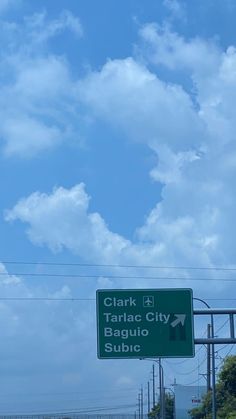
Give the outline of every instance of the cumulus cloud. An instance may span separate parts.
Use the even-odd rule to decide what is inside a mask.
[[[52,250],[57,251],[65,247],[79,254],[86,259],[91,255],[97,260],[109,261],[115,260],[123,248],[127,246],[128,242],[120,236],[110,232],[104,221],[98,213],[88,213],[89,198],[84,189],[84,185],[80,184],[68,190],[63,188],[56,188],[51,195],[35,193],[25,199],[23,199],[15,206],[13,210],[7,213],[6,218],[9,222],[19,218],[26,223],[30,223],[31,227],[28,231],[29,236],[32,241],[37,244],[47,244]],[[60,228],[58,230],[58,224],[60,224]]]
[[[72,80],[66,59],[53,55],[45,49],[47,41],[68,29],[78,37],[83,34],[78,18],[64,11],[56,20],[48,21],[45,13],[35,15],[25,20],[26,32],[16,24],[5,24],[5,38],[12,41],[12,34],[20,36],[11,45],[9,56],[1,55],[2,82],[0,86],[1,98],[0,133],[5,155],[33,156],[45,149],[53,148],[79,131],[79,105],[94,124],[101,120],[133,142],[141,142],[151,149],[157,161],[150,173],[151,179],[162,184],[162,196],[147,216],[144,225],[137,227],[133,241],[113,232],[99,213],[90,210],[90,198],[83,183],[70,188],[57,187],[49,194],[37,191],[21,199],[5,213],[5,221],[25,223],[29,239],[34,245],[47,247],[54,252],[61,252],[65,249],[87,262],[105,264],[180,266],[207,266],[222,265],[233,266],[235,262],[235,178],[236,164],[235,135],[235,95],[236,51],[232,46],[223,52],[214,42],[195,38],[187,40],[167,27],[154,24],[145,25],[140,31],[142,53],[145,65],[134,58],[107,61],[100,70],[91,71],[77,83]],[[104,377],[104,368],[96,365],[94,306],[63,307],[59,302],[35,303],[33,307],[21,306],[22,302],[3,302],[0,307],[5,346],[1,348],[5,364],[14,376],[14,369],[17,364],[26,375],[32,373],[32,364],[37,357],[34,373],[58,371],[60,365],[60,382],[85,385],[88,381],[87,366],[75,367],[77,359],[85,355],[89,365],[96,368],[97,377]],[[192,286],[196,295],[215,296],[220,292],[232,292],[231,283],[203,281],[187,281],[193,274],[186,270],[181,271],[182,281],[138,279],[134,280],[122,279],[115,281],[109,277],[109,268],[91,285],[87,281],[71,286],[67,277],[66,285],[50,288],[39,283],[37,287],[17,276],[9,275],[5,267],[0,264],[0,288],[2,296],[68,298],[72,295],[93,295],[96,287],[105,287]],[[178,83],[164,81],[158,75],[160,66],[174,72],[182,72],[192,80],[191,91]],[[169,269],[152,272],[133,268],[128,275],[170,277],[173,271]],[[115,376],[117,386],[132,384],[134,375],[127,373],[124,377],[117,363]],[[178,2],[166,0],[166,6],[177,11]],[[39,54],[32,55],[32,45],[37,45]],[[9,354],[7,348],[12,347],[12,336],[17,344]],[[207,277],[213,278],[216,274],[208,272]],[[122,275],[128,271],[116,270]],[[43,376],[42,387],[46,383]]]
[[[135,141],[140,141],[150,145],[157,143],[162,144],[171,144],[172,149],[185,150],[194,145],[200,145],[204,134],[203,124],[190,98],[180,86],[166,83],[162,81],[153,73],[133,59],[129,58],[124,60],[115,60],[107,62],[99,72],[94,72],[88,75],[79,85],[78,90],[81,99],[97,117],[104,119],[110,124],[121,129],[128,137]]]
[[[61,134],[58,129],[54,126],[48,126],[41,122],[41,123],[35,119],[20,115],[6,120],[2,127],[2,133],[4,140],[5,144],[5,151],[6,155],[11,155],[15,154],[19,156],[27,157],[36,154],[42,150],[47,149],[56,145],[61,139]]]
[[[167,24],[161,25],[154,23],[149,23],[142,26],[139,32],[142,43],[141,51],[146,59],[157,65],[163,65],[172,70],[182,70],[187,69],[193,73],[208,74],[214,72],[220,60],[220,51],[215,42],[197,37],[186,40],[184,37],[170,29]]]
[[[73,94],[73,84],[65,61],[59,58],[53,57],[46,57],[48,58],[28,59],[23,62],[17,61],[13,67],[15,79],[13,83],[2,87],[2,93],[0,118],[2,121],[0,129],[0,133],[4,147],[4,153],[9,156],[15,154],[21,157],[30,157],[42,151],[56,146],[64,139],[73,138],[74,134],[74,128],[77,123],[73,114],[68,108],[74,103]]]
[[[233,104],[235,100],[235,90],[233,86],[235,82],[236,54],[235,49],[232,45],[224,51],[219,48],[216,43],[198,38],[188,40],[164,26],[159,26],[155,24],[148,24],[143,26],[140,32],[141,37],[145,42],[145,47],[143,47],[143,51],[146,56],[147,60],[158,66],[164,66],[173,71],[186,71],[193,83],[193,90],[188,92],[189,96],[193,96],[199,110],[199,116],[204,124],[206,136],[204,140],[208,147],[223,147],[227,143],[233,143],[235,135],[235,113]]]
[[[234,111],[236,54],[234,48],[230,47],[224,52],[213,43],[199,39],[186,40],[169,29],[150,24],[143,27],[140,34],[147,47],[147,60],[157,66],[166,66],[171,70],[186,71],[194,84],[194,92],[187,91],[181,85],[164,82],[153,72],[133,58],[109,61],[98,71],[92,71],[77,83],[74,96],[86,109],[87,115],[105,122],[126,135],[130,140],[143,142],[155,152],[157,163],[150,173],[152,178],[163,185],[161,200],[149,214],[144,225],[136,229],[136,241],[126,240],[122,235],[112,233],[99,213],[89,212],[89,198],[82,183],[70,189],[58,188],[48,195],[36,192],[18,202],[6,215],[8,222],[18,219],[29,225],[28,234],[33,243],[47,246],[54,251],[66,248],[86,260],[104,262],[126,263],[163,264],[212,265],[220,263],[230,265],[235,261],[234,242],[234,184],[233,179],[236,163],[234,139],[235,123]],[[50,101],[55,97],[65,97],[57,80],[53,82],[53,71],[47,70],[40,87],[34,90],[30,89],[31,81],[38,78],[34,69],[19,74],[14,91],[22,91],[27,84],[25,106],[31,105],[30,112],[34,112],[41,99],[41,92],[48,91]],[[71,86],[67,70],[62,61],[53,58],[51,65],[56,68],[67,86]],[[55,135],[55,142],[59,141],[59,135]],[[28,103],[28,97],[34,98]],[[51,108],[49,100],[48,113]]]
[[[2,76],[0,82],[1,99],[0,104],[0,136],[4,152],[6,156],[16,155],[22,157],[32,157],[40,152],[54,147],[63,142],[76,137],[78,142],[77,124],[79,123],[78,106],[74,96],[75,84],[70,73],[69,66],[65,57],[55,56],[48,49],[48,39],[55,36],[65,29],[69,29],[78,36],[82,36],[82,28],[79,20],[68,11],[64,11],[57,20],[46,21],[46,13],[34,15],[25,20],[25,25],[3,22],[1,30],[5,48],[0,55],[0,67]]]
[[[202,190],[199,191],[200,195],[193,199],[191,205],[181,201],[181,194],[192,194],[191,185],[184,180],[176,189],[176,201],[172,200],[173,191],[167,188],[165,192],[166,196],[150,213],[144,226],[137,230],[136,234],[137,240],[132,242],[110,231],[99,214],[89,212],[89,198],[84,189],[84,185],[80,184],[70,189],[58,188],[53,191],[51,195],[35,193],[17,203],[15,207],[6,213],[6,221],[12,221],[19,220],[29,225],[28,234],[31,241],[38,245],[46,245],[55,252],[66,248],[88,262],[108,264],[113,263],[140,265],[140,261],[143,265],[195,265],[210,266],[216,262],[216,257],[223,259],[220,249],[221,245],[218,228],[219,228],[221,215],[211,203],[202,203]],[[142,280],[132,281],[132,286],[147,286],[148,280]],[[197,289],[208,287],[207,283],[199,283]],[[106,286],[110,287],[111,283],[106,280]],[[118,281],[119,285],[123,287],[123,281]],[[183,276],[190,278],[187,271]],[[132,274],[141,275],[134,270]],[[167,269],[163,275],[170,274]],[[165,280],[160,282],[165,285]],[[98,284],[102,282],[100,277]]]
[[[92,71],[76,85],[74,96],[86,109],[87,114],[95,122],[101,120],[134,142],[139,141],[150,147],[156,158],[156,163],[150,173],[152,180],[163,184],[161,199],[147,216],[144,225],[137,227],[133,241],[113,232],[99,213],[90,210],[90,199],[83,183],[70,188],[58,187],[48,194],[37,191],[20,200],[4,214],[8,222],[19,221],[26,224],[27,234],[33,244],[47,247],[54,252],[60,252],[66,249],[85,261],[100,264],[179,266],[235,266],[235,184],[234,180],[236,167],[235,133],[235,94],[236,54],[233,46],[223,51],[211,42],[198,39],[187,40],[169,30],[146,24],[141,35],[146,46],[146,66],[131,58],[109,61],[98,71]],[[67,352],[64,356],[57,353],[54,364],[68,365],[69,357],[73,361],[77,349],[75,334],[79,332],[80,352],[93,362],[95,354],[91,344],[95,328],[93,312],[88,317],[87,308],[76,314],[70,311],[62,314],[56,311],[48,313],[50,325],[45,325],[46,337],[51,343],[53,352],[56,346],[67,345]],[[210,282],[219,274],[210,271],[206,274],[184,270],[177,275],[184,279],[177,280],[119,279],[115,281],[109,277],[110,270],[105,268],[102,276],[99,270],[98,280],[90,286],[87,281],[83,282],[83,292],[94,293],[96,287],[112,288],[116,287],[192,286],[195,296],[216,297],[230,296],[234,288],[231,282]],[[43,101],[44,92],[48,91],[48,111],[51,122],[56,118],[49,103],[55,98],[67,95],[53,76],[54,72],[48,69],[40,87],[36,84],[35,91],[30,88],[37,76],[35,69],[20,73],[14,87],[15,91],[24,92],[24,85],[28,86],[23,97],[27,111],[34,116],[38,102]],[[193,91],[189,91],[182,86],[164,81],[148,68],[149,63],[157,67],[163,66],[172,71],[184,71],[192,81]],[[117,270],[121,275],[171,277],[174,272],[170,269],[153,272],[134,269],[128,271]],[[70,78],[64,62],[53,57],[51,65],[55,67],[67,85],[71,86]],[[117,367],[117,385],[132,382],[133,374],[123,377]],[[86,380],[86,372],[80,371],[63,379],[78,382],[82,378]],[[70,296],[71,288],[67,285],[49,295]],[[26,324],[33,330],[40,324],[38,319]],[[192,276],[210,279],[201,281],[188,281]],[[19,315],[14,312],[15,317],[12,321],[17,323]],[[72,331],[68,331],[68,324],[73,324]],[[59,137],[52,141],[60,141]]]
[[[25,25],[23,29],[26,37],[31,39],[31,43],[43,43],[49,40],[49,39],[58,35],[65,30],[69,30],[78,37],[81,37],[83,34],[83,30],[79,17],[75,16],[68,10],[63,10],[58,18],[59,19],[49,20],[47,19],[47,15],[45,11],[41,13],[37,13],[31,16],[25,18]]]

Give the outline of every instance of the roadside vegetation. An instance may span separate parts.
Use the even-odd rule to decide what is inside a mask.
[[[217,413],[217,419],[236,419],[236,355],[232,356],[228,356],[225,360],[219,374],[218,379],[216,386]],[[192,419],[212,419],[212,407],[211,390],[203,397],[203,403],[198,407],[193,409],[189,412]]]
[[[166,393],[165,396],[165,419],[174,419],[174,397],[172,394]],[[149,419],[158,419],[161,417],[160,408],[160,403],[157,403],[156,405],[151,411],[148,415]]]

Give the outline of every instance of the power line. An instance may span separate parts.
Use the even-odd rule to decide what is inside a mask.
[[[184,375],[191,374],[196,371],[198,370],[198,368],[202,366],[206,360],[206,358],[205,356],[203,360],[194,370],[186,372],[178,372],[175,370],[176,373],[180,375]],[[173,366],[184,364],[185,362],[193,360],[191,358],[172,364],[166,360],[165,359],[165,363],[170,364]],[[229,319],[228,319],[214,332],[217,333],[229,322]],[[201,345],[195,353],[195,357],[196,356],[198,352],[199,353],[202,348],[204,348],[204,345]],[[203,336],[207,333],[205,332]],[[224,345],[227,346],[229,345]]]
[[[165,358],[164,362],[168,364],[171,368],[173,364],[174,365],[181,365],[187,362],[192,361],[192,358],[188,358],[186,359],[185,359],[181,361],[172,363],[168,361]],[[205,348],[204,347],[203,343],[202,346],[201,344],[197,350],[196,349],[195,356],[201,351],[201,349]]]
[[[236,301],[236,298],[207,298],[207,301]]]
[[[231,267],[205,267],[183,266],[169,266],[147,265],[137,265],[109,264],[103,264],[81,263],[73,263],[51,262],[39,262],[17,261],[4,261],[3,259],[2,263],[6,265],[8,264],[17,265],[34,265],[57,266],[70,266],[93,267],[99,267],[116,268],[120,268],[155,269],[165,269],[188,270],[203,270],[232,271],[236,271],[236,266],[235,268]]]
[[[228,347],[229,344],[225,344],[224,346],[219,349],[218,348],[216,352],[215,350],[216,354],[217,354],[223,350],[227,347]]]
[[[215,331],[215,334],[219,332],[221,329],[222,331],[222,329],[229,321],[229,319],[226,319],[224,323]]]
[[[82,403],[86,402],[90,403],[92,399],[86,398],[65,398],[60,396],[60,401],[57,397],[53,396],[53,400],[49,394],[48,395],[50,398],[47,397],[45,401],[45,397],[42,398],[42,396],[36,397],[30,399],[21,399],[23,398],[17,400],[11,399],[12,404],[13,403],[17,403],[19,405],[31,405],[31,404],[39,401],[43,403],[52,404],[64,401],[64,402],[69,403]],[[130,393],[119,397],[115,396],[115,399],[117,403],[126,403],[130,402],[130,397],[131,397]],[[100,397],[93,398],[93,403],[95,402],[99,402],[104,401],[105,403],[107,402],[114,401],[114,396],[106,396],[104,395],[103,399],[99,398]],[[4,401],[0,401],[0,408],[2,409],[3,405],[8,405],[9,401],[5,400]]]
[[[192,361],[192,359],[190,358],[186,359],[185,359],[179,362],[171,363],[169,361],[165,360],[165,364],[166,363],[171,366],[181,365],[189,361]],[[229,319],[228,319],[214,332],[217,333],[229,322]],[[202,345],[197,349],[196,353],[195,351],[195,356],[206,346]],[[198,366],[200,366],[205,362],[206,358],[204,358],[203,362]],[[195,371],[197,368],[196,369],[187,373],[188,374],[189,374]],[[177,374],[183,375],[187,374],[185,373],[179,373]],[[228,346],[228,344],[223,347],[223,348],[218,351],[216,352],[218,352],[224,348],[224,347]],[[207,333],[205,331],[202,337]],[[176,373],[178,372],[175,369]]]
[[[183,385],[188,386],[193,385],[194,384],[198,382],[199,382],[200,379],[202,379],[202,377],[200,378],[198,377],[197,379],[189,383],[186,383]]]
[[[59,297],[52,298],[54,297],[0,297],[0,301],[73,301],[94,301],[97,299],[93,298],[87,298],[73,297],[57,298]],[[231,301],[231,299],[217,299],[217,301]],[[207,301],[212,299],[205,298]],[[184,361],[184,362],[188,361],[188,359]],[[197,350],[196,354],[198,352]]]
[[[65,395],[76,395],[81,397],[82,396],[88,396],[86,397],[99,393],[105,393],[106,397],[108,393],[119,393],[136,392],[136,388],[134,387],[130,388],[122,389],[112,388],[100,390],[85,392],[74,391],[72,392],[32,392],[16,393],[10,392],[12,393],[0,393],[0,397],[16,396],[18,397],[25,396],[29,397],[34,396],[43,396],[60,395],[58,396]]]
[[[222,368],[221,367],[225,360],[230,354],[232,351],[234,347],[234,344],[232,344],[229,350],[221,361],[218,365],[218,368]]]
[[[74,297],[68,298],[60,298],[42,297],[0,297],[0,301],[73,301],[95,301],[95,299],[93,298],[78,298]]]
[[[12,276],[43,277],[51,278],[55,277],[64,278],[68,278],[89,279],[87,278],[95,279],[99,278],[103,276],[109,279],[135,279],[158,280],[166,280],[173,281],[171,280],[192,281],[207,281],[212,282],[210,281],[232,282],[236,282],[236,278],[198,278],[175,277],[155,276],[134,276],[112,275],[108,275],[104,274],[104,275],[99,274],[89,275],[71,274],[37,273],[12,273],[0,272],[0,276]]]
[[[206,356],[201,363],[197,365],[198,366],[193,369],[193,370],[185,372],[179,372],[175,370],[177,369],[173,368],[173,364],[172,367],[173,369],[176,374],[183,375],[187,375],[191,374],[199,369],[199,367],[201,367],[204,363],[206,360]]]
[[[108,407],[110,406],[103,407],[103,406],[87,408],[82,408],[67,410],[56,411],[54,410],[47,410],[46,412],[30,411],[23,413],[18,414],[18,410],[17,412],[17,416],[21,416],[31,414],[43,415],[52,414],[56,415],[65,414],[74,414],[79,413],[77,414],[85,413],[105,411],[114,410],[118,410],[126,408],[132,408],[137,406],[134,404],[126,404],[128,405],[112,406]],[[16,413],[16,411],[10,411],[7,413],[3,413],[6,415],[11,413]]]

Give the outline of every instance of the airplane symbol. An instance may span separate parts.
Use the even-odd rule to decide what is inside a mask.
[[[152,296],[146,296],[144,297],[143,298],[143,306],[146,307],[154,307],[154,297]]]

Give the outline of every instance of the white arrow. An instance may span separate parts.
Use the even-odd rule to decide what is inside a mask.
[[[175,327],[180,323],[181,323],[183,327],[186,318],[186,314],[175,314],[176,319],[171,323],[172,328],[173,327]]]

